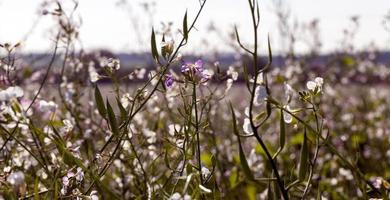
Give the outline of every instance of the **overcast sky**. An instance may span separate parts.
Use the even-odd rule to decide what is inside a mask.
[[[131,7],[118,6],[114,3],[118,0],[80,0],[79,9],[79,14],[82,18],[82,25],[80,31],[81,40],[86,49],[98,49],[105,48],[117,52],[134,52],[142,50],[148,50],[149,44],[150,27],[151,23],[158,28],[162,22],[174,21],[174,28],[180,28],[183,15],[187,8],[190,21],[199,7],[199,0],[156,0],[156,5],[151,19],[144,12],[140,5],[141,0],[129,0]],[[385,31],[382,26],[382,21],[390,9],[390,0],[286,0],[291,10],[291,19],[305,24],[314,19],[318,19],[321,32],[320,36],[323,42],[322,52],[328,52],[338,47],[342,36],[342,30],[350,25],[349,17],[359,15],[361,24],[355,43],[360,49],[365,48],[373,41],[379,48],[390,49],[390,34]],[[209,51],[216,49],[227,51],[232,50],[223,42],[235,24],[239,27],[243,40],[249,41],[251,34],[247,0],[208,0],[197,26],[197,31],[193,33],[188,49],[192,51]],[[51,17],[46,16],[37,21],[39,15],[38,10],[41,0],[0,0],[0,42],[14,42],[23,40],[28,32],[33,29],[32,34],[26,40],[23,47],[23,51],[46,51],[53,44],[51,40],[53,23]],[[265,43],[268,32],[276,52],[281,49],[272,0],[261,0],[261,41]],[[220,30],[221,34],[208,34],[207,28],[213,21]],[[135,30],[133,22],[137,22],[140,29],[139,36]],[[297,45],[298,51],[305,51],[304,45]],[[206,47],[202,41],[206,37],[210,46]],[[137,38],[141,38],[141,42],[137,42]],[[32,29],[35,22],[37,22],[36,26]]]

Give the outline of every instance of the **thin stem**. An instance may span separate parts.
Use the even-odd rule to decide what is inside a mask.
[[[277,181],[279,187],[284,199],[287,200],[289,199],[288,194],[284,187],[284,184],[280,176],[275,162],[261,137],[259,136],[256,125],[254,124],[253,117],[253,112],[255,92],[257,84],[257,79],[259,75],[258,68],[258,31],[257,33],[258,26],[256,21],[255,10],[253,3],[249,0],[248,1],[251,12],[253,29],[254,35],[254,48],[252,56],[253,58],[253,62],[254,62],[253,66],[255,73],[254,81],[251,92],[251,97],[249,109],[249,114],[250,124],[255,137],[259,143],[266,154],[268,160],[275,174]],[[267,93],[269,96],[269,91],[267,88]],[[268,89],[267,83],[266,81],[266,86]]]
[[[201,161],[200,145],[199,128],[198,114],[197,107],[197,99],[196,88],[196,84],[194,81],[193,86],[193,98],[192,96],[193,101],[195,116],[195,132],[197,139],[197,152],[198,168],[200,176],[201,184],[203,184],[202,168]]]

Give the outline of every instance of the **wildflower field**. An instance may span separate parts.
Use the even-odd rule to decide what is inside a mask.
[[[267,41],[260,41],[261,13],[260,0],[241,1],[248,6],[248,21],[252,24],[250,40],[243,41],[239,26],[231,30],[231,42],[235,49],[233,62],[227,65],[219,61],[218,53],[211,50],[198,56],[185,54],[183,50],[193,45],[191,40],[209,0],[200,0],[197,7],[191,8],[193,15],[181,10],[182,23],[173,25],[178,32],[174,33],[169,29],[154,27],[148,35],[148,53],[143,67],[123,67],[122,61],[115,55],[88,52],[76,47],[78,42],[78,22],[72,15],[77,9],[77,2],[72,0],[70,8],[63,8],[63,1],[47,1],[41,14],[56,20],[55,33],[51,38],[52,48],[49,58],[40,67],[33,67],[33,62],[21,59],[19,50],[23,44],[0,41],[0,199],[168,199],[172,200],[217,199],[390,199],[390,63],[380,61],[381,52],[376,49],[355,51],[347,33],[340,50],[322,58],[315,50],[319,42],[315,36],[316,24],[312,23],[311,29],[314,43],[312,51],[304,55],[296,55],[292,50],[282,55],[274,55],[270,35]],[[384,20],[384,28],[390,27],[390,14]],[[266,51],[260,50],[260,46],[265,47]]]

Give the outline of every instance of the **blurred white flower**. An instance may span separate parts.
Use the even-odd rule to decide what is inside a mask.
[[[4,168],[3,171],[3,172],[8,173],[11,171],[11,167],[9,166],[8,166]]]
[[[40,100],[38,104],[38,107],[39,111],[43,112],[47,112],[49,111],[51,112],[55,112],[58,106],[55,102],[51,101],[48,102],[44,100]]]
[[[202,165],[201,172],[202,176],[205,180],[206,179],[210,176],[211,173],[209,169],[203,166]]]
[[[319,92],[322,90],[323,82],[323,78],[319,77],[316,77],[314,81],[308,81],[306,85],[309,90],[314,91],[316,90],[317,87]]]
[[[99,200],[99,198],[97,194],[98,194],[96,190],[93,190],[90,194],[90,200]]]
[[[126,108],[129,106],[130,102],[131,99],[132,101],[132,98],[129,93],[125,93],[121,98],[120,101],[123,107]]]
[[[16,70],[15,69],[15,67],[10,65],[4,64],[2,67],[4,70],[8,72]],[[1,62],[0,64],[1,66]]]
[[[155,143],[157,139],[156,134],[157,133],[148,129],[144,129],[144,135],[147,139],[147,141],[150,145],[151,144]]]
[[[106,59],[108,58],[102,58],[100,62],[100,66],[103,67],[107,67],[111,70],[119,70],[120,68],[120,60],[118,59],[110,58]]]
[[[258,106],[262,104],[268,95],[267,92],[266,88],[263,86],[257,86],[255,90],[254,103],[254,105]]]
[[[80,167],[79,168],[78,166],[77,171],[75,175],[76,180],[78,181],[82,181],[84,177],[84,173]]]
[[[90,65],[88,69],[90,81],[93,83],[96,83],[99,79],[100,78],[98,73],[96,71],[93,65]]]
[[[288,124],[292,122],[293,118],[292,115],[285,111],[283,111],[284,122]],[[287,105],[283,107],[285,108],[285,109],[289,111],[291,111],[289,106]]]
[[[235,70],[233,66],[229,66],[229,68],[227,72],[227,75],[231,76],[231,77],[235,82],[237,80],[238,76],[238,72],[236,71]]]
[[[62,131],[66,133],[70,132],[74,127],[70,120],[66,119],[62,121],[64,125],[64,127],[62,127]]]
[[[14,172],[10,174],[7,178],[7,183],[8,181],[11,185],[18,186],[25,182],[24,181],[25,177],[23,172],[19,171],[15,172]]]
[[[145,73],[146,73],[146,69],[144,68],[140,68],[142,69],[138,70],[136,74],[138,80],[139,79],[144,79]]]
[[[179,131],[181,127],[180,126],[179,124],[170,124],[168,127],[168,131],[169,135],[174,136],[176,131]]]
[[[314,81],[308,81],[306,85],[308,89],[314,91],[317,85]]]
[[[245,118],[244,120],[243,129],[246,134],[252,134],[253,132],[250,122],[249,118]]]
[[[24,95],[24,91],[18,86],[11,86],[4,90],[1,90],[0,93],[0,101],[8,101],[13,98],[18,98],[23,96]]]
[[[170,200],[182,200],[182,197],[180,193],[177,192],[173,194],[169,199]]]
[[[317,85],[322,86],[323,84],[323,78],[321,77],[317,77],[316,76],[315,81],[317,84]]]

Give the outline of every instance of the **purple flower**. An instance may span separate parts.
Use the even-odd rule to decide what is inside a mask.
[[[203,61],[199,59],[194,63],[186,62],[182,65],[181,70],[181,71],[186,77],[188,79],[192,81],[203,83],[207,82],[211,77],[210,71],[205,70],[204,67],[204,63]]]
[[[171,88],[174,82],[173,76],[171,74],[167,74],[166,77],[165,81],[165,85],[167,88]]]
[[[204,69],[204,64],[202,60],[198,60],[194,63],[187,62],[183,64],[181,68],[181,72],[185,73],[186,72],[193,71],[195,73],[202,73]]]

